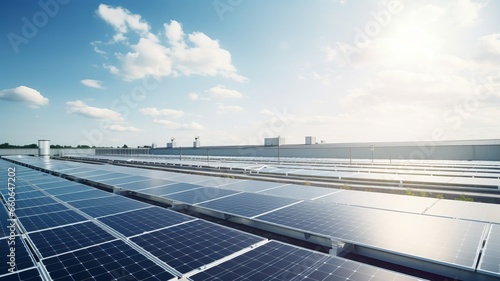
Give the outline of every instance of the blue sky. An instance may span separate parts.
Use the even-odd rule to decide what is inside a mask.
[[[0,76],[1,143],[23,144],[34,143],[39,139],[50,139],[52,143],[64,145],[133,146],[157,144],[162,146],[174,136],[178,145],[189,146],[197,135],[203,145],[262,144],[264,137],[284,136],[287,143],[303,143],[305,135],[329,142],[428,141],[454,139],[483,139],[500,138],[500,3],[496,1],[350,1],[321,0],[313,1],[251,1],[243,0],[187,1],[90,1],[62,0],[10,1],[0,2],[0,61],[2,72]]]

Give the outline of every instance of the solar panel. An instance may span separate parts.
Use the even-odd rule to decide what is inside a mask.
[[[105,180],[100,180],[101,183],[104,183],[110,185],[116,185],[122,183],[130,183],[143,180],[148,178],[146,178],[141,176],[130,176],[121,178]]]
[[[107,174],[94,176],[86,177],[84,178],[86,179],[99,182],[99,181],[104,180],[115,179],[128,177],[129,175],[121,173],[109,173]],[[77,176],[79,175],[74,175]]]
[[[36,191],[39,190],[32,186],[27,184],[23,184],[19,181],[17,181],[16,184],[16,188],[15,190],[16,194],[20,194],[30,192]],[[8,197],[9,190],[7,188],[3,189],[2,187],[2,194],[6,197]],[[6,182],[6,181],[7,180],[3,181]]]
[[[264,280],[274,281],[293,280],[315,280],[319,281],[334,280],[370,280],[374,281],[379,280],[398,280],[402,281],[407,280],[417,280],[417,279],[386,270],[324,254],[274,241],[269,242],[250,251],[202,272],[190,277],[193,281],[204,280],[239,280],[243,281]]]
[[[1,277],[2,281],[42,281],[41,275],[38,269],[34,268],[26,270],[20,271],[19,271],[15,273],[2,276]]]
[[[0,275],[1,275],[29,268],[35,266],[31,256],[28,252],[24,244],[18,235],[13,241],[8,238],[2,239],[0,241]],[[14,257],[14,264],[12,264],[14,267],[13,271],[10,271],[11,267],[10,260],[12,252],[10,250],[11,247],[15,249],[13,253]],[[14,241],[14,243],[11,242]]]
[[[429,198],[392,194],[347,190],[343,190],[343,191],[317,199],[318,202],[329,202],[341,204],[374,208],[407,212],[416,213],[422,213],[436,202],[439,200],[435,198]]]
[[[240,191],[257,192],[268,189],[277,187],[285,185],[283,183],[267,182],[263,181],[245,180],[246,181],[241,181],[222,186],[221,187],[221,188],[234,190]]]
[[[245,217],[252,217],[298,202],[300,201],[298,200],[251,193],[241,193],[232,196],[200,204],[199,206],[219,211],[223,213],[237,215]]]
[[[26,208],[20,209],[15,212],[18,217],[24,217],[33,215],[44,214],[66,210],[70,210],[68,208],[62,204],[58,203],[54,203],[56,204],[42,205],[44,206],[38,206],[30,208]]]
[[[196,220],[188,223],[134,237],[131,240],[181,273],[186,273],[192,270],[224,257],[264,240],[263,238],[255,236],[200,220]]]
[[[79,209],[83,212],[95,218],[119,213],[143,208],[152,206],[142,202],[131,200],[127,202],[116,203],[96,206],[85,208]]]
[[[302,185],[288,184],[290,185],[286,185],[268,190],[260,192],[258,194],[266,194],[279,196],[292,198],[299,199],[312,199],[341,191],[337,189],[319,187]]]
[[[50,229],[38,232],[29,233],[29,236],[35,245],[40,254],[45,258],[59,254],[75,250],[113,240],[117,239],[116,238],[92,222],[87,222],[83,223],[80,223],[57,228]]]
[[[159,179],[151,178],[151,179],[130,183],[128,183],[116,184],[116,186],[126,189],[131,190],[138,190],[155,187],[160,186],[168,185],[170,184],[177,183],[174,181]]]
[[[87,220],[86,218],[75,212],[71,210],[63,211],[45,214],[35,215],[19,218],[21,223],[27,232],[28,232],[64,225]]]
[[[98,206],[102,206],[110,204],[122,203],[125,204],[129,202],[134,200],[117,195],[112,194],[111,196],[103,198],[87,199],[78,200],[78,201],[69,202],[69,204],[78,209],[83,208]]]
[[[429,210],[424,213],[428,214],[447,217],[458,218],[481,221],[487,222],[500,223],[500,205],[496,204],[492,204],[473,202],[468,202],[452,200],[440,200],[436,204],[432,206]]]
[[[156,280],[160,281],[172,279],[174,276],[146,257],[122,241],[115,241],[91,247],[68,253],[42,260],[52,279],[57,280]]]
[[[192,184],[182,183],[177,183],[173,184],[162,186],[155,187],[142,190],[140,190],[140,193],[159,196],[169,194],[186,191],[201,188],[202,186]]]
[[[19,200],[18,201],[16,197],[16,209],[29,208],[35,207],[36,206],[40,206],[58,203],[58,202],[51,198],[46,196],[47,197],[42,197],[30,199]]]
[[[0,209],[0,238],[7,237],[10,235],[10,232],[8,228],[7,228],[10,223],[11,222],[7,220],[11,218],[10,217],[8,212],[5,208],[3,204],[1,204]]]
[[[186,203],[195,204],[202,202],[212,200],[221,197],[237,194],[239,192],[224,189],[205,187],[200,188],[172,194],[165,195],[160,197],[166,198],[170,200],[179,201]]]
[[[76,185],[76,183],[71,181],[66,180],[66,181],[57,182],[55,183],[37,184],[36,186],[41,189],[47,190],[64,187],[68,187],[71,186]]]
[[[146,232],[174,225],[195,219],[194,218],[172,211],[158,207],[147,208],[100,218],[99,220],[112,228],[127,237]]]
[[[63,201],[68,202],[80,200],[99,198],[112,196],[113,194],[109,192],[107,192],[100,190],[95,189],[91,189],[87,191],[86,191],[71,193],[70,194],[56,195],[57,198]]]
[[[60,195],[78,192],[85,191],[94,190],[94,188],[87,186],[82,184],[72,183],[72,185],[65,186],[48,189],[44,190],[48,193],[55,196]]]
[[[306,201],[260,216],[256,219],[313,234],[329,237],[356,244],[393,252],[397,252],[404,255],[448,263],[456,267],[471,269],[476,263],[483,234],[486,224],[477,222],[447,219],[443,218],[396,212],[332,204]]]
[[[490,230],[488,236],[478,268],[478,272],[479,271],[496,276],[500,276],[500,225],[495,224],[491,224]]]

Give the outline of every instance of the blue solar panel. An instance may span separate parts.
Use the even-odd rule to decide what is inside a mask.
[[[0,275],[9,273],[28,268],[33,267],[34,265],[33,261],[24,244],[18,235],[13,241],[8,238],[2,239],[0,241]],[[9,264],[12,253],[10,250],[11,247],[15,249],[13,253],[14,259],[14,271],[9,271],[11,264]]]
[[[37,184],[36,186],[41,189],[47,190],[56,188],[67,187],[71,186],[76,185],[76,183],[71,181],[69,181],[65,180],[67,181],[55,182],[55,183]]]
[[[174,193],[186,191],[201,188],[202,186],[192,184],[182,183],[177,183],[168,185],[164,186],[161,186],[140,190],[140,193],[148,194],[149,195],[154,195],[159,196]]]
[[[109,216],[101,218],[99,220],[112,228],[127,237],[158,229],[188,221],[194,219],[194,218],[172,211],[158,207],[150,207],[152,208],[147,208]]]
[[[102,180],[106,180],[120,178],[128,177],[129,176],[128,174],[118,173],[113,173],[111,172],[107,174],[94,176],[86,177],[84,178],[86,179],[99,182]],[[78,175],[74,175],[77,176],[78,178]]]
[[[127,177],[114,179],[106,180],[100,180],[101,183],[104,183],[110,185],[116,185],[122,183],[130,183],[143,180],[148,178],[146,178],[141,176],[129,176]]]
[[[87,222],[56,228],[50,229],[39,232],[30,233],[29,236],[32,241],[41,255],[45,258],[59,254],[106,242],[117,239],[116,238],[92,222]]]
[[[41,197],[37,198],[20,200],[16,200],[16,209],[29,208],[46,205],[58,203],[58,202],[53,199],[49,197]]]
[[[116,203],[85,208],[79,209],[83,212],[95,218],[119,213],[143,208],[152,206],[149,204],[129,199],[131,200],[127,202]]]
[[[153,280],[163,281],[172,279],[174,276],[122,241],[115,241],[60,255],[42,261],[53,280],[66,280],[70,281],[81,280]]]
[[[486,224],[471,221],[457,220],[380,210],[333,204],[305,201],[258,217],[258,219],[268,223],[275,224],[302,231],[306,233],[316,234],[358,244],[394,252],[398,252],[404,255],[448,263],[456,267],[471,269],[476,263],[483,234]]]
[[[112,193],[96,189],[91,189],[91,190],[80,192],[71,193],[71,194],[56,195],[57,198],[63,201],[68,202],[80,200],[90,199],[95,198],[99,198],[111,196],[113,195]]]
[[[46,214],[34,215],[26,217],[19,218],[25,230],[29,232],[63,225],[70,224],[87,220],[87,219],[75,212],[71,210],[66,210],[68,211],[63,211]]]
[[[69,204],[78,209],[83,208],[98,206],[103,206],[111,204],[121,203],[125,204],[134,200],[113,194],[112,196],[106,197],[104,198],[86,199],[70,202]]]
[[[355,262],[300,248],[274,241],[272,241],[250,251],[223,263],[190,277],[193,281],[204,280],[239,280],[243,281],[264,280],[274,281],[293,280],[325,281],[328,280],[370,280],[374,281],[379,280],[417,280],[417,279],[386,270],[381,269]]]
[[[167,185],[170,184],[175,183],[174,181],[159,179],[152,178],[150,179],[132,183],[128,183],[116,184],[116,186],[121,187],[125,189],[132,190],[137,190],[154,187],[159,186]]]
[[[204,187],[203,188],[197,189],[161,196],[161,197],[166,198],[170,200],[183,202],[185,203],[196,204],[202,202],[207,201],[226,196],[236,194],[239,192],[235,191],[216,188]]]
[[[55,196],[58,195],[80,192],[85,191],[94,190],[94,188],[82,184],[78,184],[74,183],[72,185],[68,185],[68,186],[53,188],[44,190],[48,193]]]
[[[20,209],[15,212],[18,217],[22,217],[41,214],[46,214],[65,210],[69,210],[69,208],[68,208],[62,204],[58,203],[54,204],[52,204],[34,207],[30,208],[26,208]]]
[[[10,219],[9,213],[8,212],[3,205],[4,204],[0,204],[0,238],[6,237],[10,235],[10,230],[9,232],[8,226],[10,225],[10,221],[7,220]]]
[[[221,187],[221,188],[225,188],[233,190],[241,191],[256,192],[273,188],[274,188],[285,185],[283,183],[269,182],[263,181],[249,180],[245,180],[222,186]]]
[[[40,275],[40,273],[37,268],[33,268],[31,269],[25,270],[15,273],[3,276],[1,276],[2,281],[42,281],[42,279]]]
[[[181,273],[185,273],[222,258],[264,240],[263,238],[255,236],[200,220],[196,220],[191,222],[165,229],[138,236],[131,239],[131,240]]]
[[[485,273],[500,277],[500,225],[495,224],[491,224],[490,232],[489,232],[480,262],[478,267],[478,271],[485,272]]]
[[[199,206],[219,211],[223,213],[247,217],[252,217],[267,212],[298,202],[300,201],[298,200],[251,193],[241,193],[236,195],[200,204]]]
[[[21,200],[37,198],[41,197],[45,197],[48,196],[44,193],[40,191],[36,191],[37,190],[33,191],[20,193],[16,193],[15,197],[16,199],[16,201]]]

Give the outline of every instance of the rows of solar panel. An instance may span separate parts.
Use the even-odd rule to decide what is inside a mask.
[[[472,269],[476,263],[485,229],[487,225],[483,223],[434,217],[341,205],[305,201],[258,217],[258,220],[299,230],[307,233],[316,234],[357,244],[427,260],[447,263],[456,267]]]
[[[142,209],[136,210],[117,214],[99,218],[100,221],[112,228],[119,233],[127,237],[171,226],[193,220],[195,218],[158,207],[149,207]]]
[[[500,277],[500,225],[496,224],[491,224],[490,229],[482,255],[478,267],[478,271]]]
[[[274,241],[269,242],[252,250],[209,269],[201,272],[189,278],[195,281],[202,280],[239,280],[243,281],[264,280],[274,281],[291,280],[315,280],[319,281],[338,280],[369,280],[376,281],[389,280],[400,281],[417,279],[408,276],[347,260],[334,257]]]
[[[36,247],[36,248],[43,258],[45,258],[71,251],[106,242],[117,239],[93,222],[84,222],[45,230],[36,232],[32,232],[28,234],[29,237]]]
[[[131,238],[132,241],[177,270],[182,273],[186,273],[192,270],[227,256],[264,240],[263,238],[241,232],[201,220],[196,220],[184,224],[144,234]]]
[[[292,199],[273,196],[263,195],[255,193],[248,193],[244,192],[231,196],[199,204],[199,206],[221,212],[226,214],[230,214],[249,218],[274,210],[299,202],[299,200]]]
[[[161,281],[174,279],[174,275],[170,273],[121,240],[114,241],[86,248],[41,260],[52,279],[57,281],[62,280],[155,280]]]

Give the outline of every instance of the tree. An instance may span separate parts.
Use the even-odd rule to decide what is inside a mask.
[[[127,148],[129,147],[125,144],[121,147],[123,148]]]

